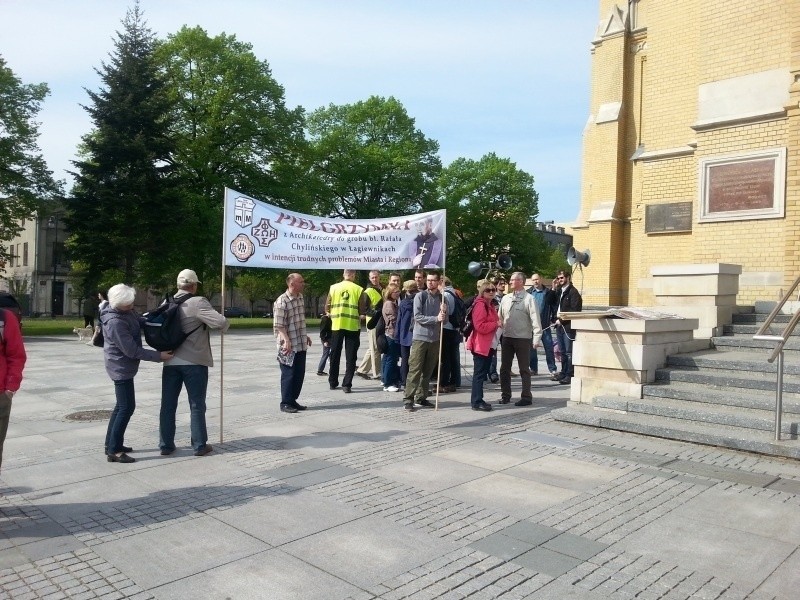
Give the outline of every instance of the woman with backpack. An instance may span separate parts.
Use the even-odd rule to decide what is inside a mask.
[[[108,462],[133,463],[135,459],[127,455],[132,449],[123,445],[126,428],[135,409],[134,379],[141,360],[156,362],[169,361],[172,357],[172,352],[144,349],[142,345],[141,332],[141,318],[133,309],[136,290],[123,284],[117,284],[108,290],[108,305],[101,311],[100,320],[104,336],[104,361],[106,372],[114,383],[116,402],[110,418],[105,441],[105,451]]]
[[[471,309],[471,320],[473,329],[467,341],[467,349],[472,352],[474,365],[472,383],[471,402],[472,410],[481,411],[491,411],[492,407],[483,400],[483,385],[491,365],[492,358],[496,353],[499,329],[500,324],[497,309],[492,301],[496,291],[496,285],[487,280],[483,282],[479,288],[479,293],[474,300]]]
[[[389,283],[383,290],[382,316],[385,326],[384,333],[386,344],[382,357],[382,378],[385,392],[399,392],[401,383],[398,362],[400,354],[400,343],[398,337],[397,321],[398,313],[398,302],[400,294],[399,286],[395,283]]]

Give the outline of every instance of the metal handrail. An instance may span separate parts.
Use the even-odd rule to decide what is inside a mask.
[[[771,312],[763,324],[753,337],[753,340],[778,342],[768,360],[769,364],[774,362],[777,356],[778,360],[776,367],[777,374],[776,391],[775,426],[775,441],[781,441],[782,401],[784,366],[784,346],[800,320],[800,310],[796,311],[791,319],[780,335],[768,335],[767,332],[785,304],[800,284],[799,276]]]

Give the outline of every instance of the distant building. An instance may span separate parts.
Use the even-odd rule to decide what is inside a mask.
[[[592,44],[592,80],[589,118],[584,131],[581,208],[571,229],[578,249],[591,248],[591,266],[584,270],[583,302],[598,305],[653,305],[651,270],[653,266],[730,263],[742,266],[737,304],[752,304],[755,299],[776,299],[800,274],[797,248],[800,241],[800,21],[799,0],[724,1],[690,0],[618,2],[599,0],[600,24]]]
[[[540,232],[548,245],[554,249],[561,248],[565,254],[572,245],[573,236],[565,231],[565,227],[555,224],[552,222],[536,222],[536,230]]]
[[[8,250],[11,255],[0,280],[0,289],[10,291],[18,297],[26,315],[79,315],[79,298],[73,298],[73,286],[68,277],[69,268],[64,249],[64,245],[67,235],[61,214],[57,212],[50,216],[22,220],[23,229],[18,236],[9,242]]]

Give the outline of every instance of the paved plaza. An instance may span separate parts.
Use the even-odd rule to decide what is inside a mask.
[[[330,390],[326,378],[315,375],[320,346],[312,345],[301,403],[310,407],[302,414],[281,414],[275,345],[271,332],[232,332],[224,337],[224,443],[219,443],[220,337],[213,337],[217,366],[211,370],[208,422],[213,454],[194,458],[189,446],[188,403],[181,395],[176,454],[163,458],[157,449],[161,366],[143,362],[136,380],[137,406],[125,442],[134,447],[135,465],[108,463],[102,451],[107,420],[72,420],[113,408],[113,386],[103,370],[101,351],[69,337],[29,338],[24,386],[15,399],[0,481],[0,598],[205,599],[539,599],[794,599],[800,597],[800,462],[554,422],[550,411],[565,405],[569,391],[541,376],[534,378],[533,407],[498,406],[499,386],[486,384],[486,397],[496,408],[488,414],[469,410],[470,358],[465,357],[461,392],[440,396],[439,410],[403,411],[401,394],[383,392],[378,382],[355,378],[352,395]]]

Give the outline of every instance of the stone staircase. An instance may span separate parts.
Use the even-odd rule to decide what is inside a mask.
[[[592,406],[572,404],[553,413],[557,420],[666,438],[725,447],[766,454],[800,459],[800,331],[796,330],[785,346],[784,361],[783,412],[781,441],[774,441],[775,415],[776,363],[766,362],[774,343],[754,341],[752,337],[765,320],[772,306],[768,303],[757,303],[756,307],[734,316],[733,324],[725,328],[723,336],[712,338],[713,349],[669,356],[666,367],[657,370],[655,383],[643,386],[643,398],[612,396],[595,396]],[[779,334],[791,316],[780,315],[772,327],[772,333]]]

